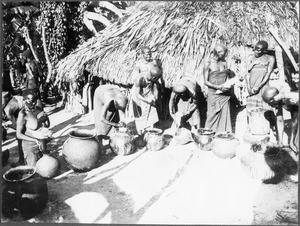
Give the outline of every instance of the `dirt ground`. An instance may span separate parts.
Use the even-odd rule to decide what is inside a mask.
[[[164,149],[153,153],[144,148],[138,149],[135,153],[125,156],[102,156],[99,160],[97,167],[89,172],[77,173],[67,168],[61,153],[63,144],[68,137],[69,127],[94,129],[94,124],[91,115],[76,115],[54,105],[49,105],[45,108],[49,115],[54,138],[47,146],[53,155],[58,158],[62,166],[58,176],[47,180],[49,199],[46,207],[41,213],[25,222],[36,223],[99,223],[116,224],[120,223],[133,224],[185,224],[266,225],[289,225],[298,224],[298,183],[294,183],[286,176],[283,181],[275,185],[266,185],[260,181],[249,178],[241,168],[239,160],[235,157],[231,159],[220,159],[211,152],[202,150],[194,142],[183,145],[166,145]],[[10,168],[10,163],[17,161],[17,144],[14,138],[16,133],[9,129],[8,140],[2,146],[2,150],[10,149],[10,157],[7,164],[2,167],[2,174]],[[2,216],[1,222],[15,222],[16,219],[8,219]]]

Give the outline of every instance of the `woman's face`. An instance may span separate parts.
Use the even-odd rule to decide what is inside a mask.
[[[35,95],[29,94],[25,97],[24,101],[25,99],[25,104],[29,109],[33,109],[36,105],[37,101],[37,97]]]
[[[264,53],[264,49],[262,45],[258,44],[259,45],[255,45],[254,49],[254,53],[255,57],[259,57],[263,55]]]
[[[151,50],[147,49],[145,49],[142,53],[143,56],[146,61],[150,61],[152,56]]]

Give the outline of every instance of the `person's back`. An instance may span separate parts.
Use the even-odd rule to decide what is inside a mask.
[[[114,100],[118,97],[118,93],[120,93],[119,89],[115,86],[111,85],[103,85],[98,87],[95,91],[94,100],[94,109],[95,123],[95,127],[97,135],[107,135],[111,128],[112,127],[107,125],[107,124],[103,122],[102,113],[104,106]],[[112,121],[117,123],[119,120],[118,111],[115,107],[110,107],[105,113],[105,119],[109,121]]]

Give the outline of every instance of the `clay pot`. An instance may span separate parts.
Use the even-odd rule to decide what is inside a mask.
[[[268,120],[266,119],[265,115],[266,109],[262,108],[254,108],[250,110],[249,119],[249,126],[250,130],[253,135],[265,135],[269,134],[270,130],[270,124]]]
[[[262,99],[267,103],[269,103],[272,99],[275,96],[279,94],[279,92],[277,88],[273,87],[267,87],[262,94]]]
[[[154,128],[146,130],[146,133],[144,138],[146,142],[146,146],[148,150],[153,151],[157,151],[163,148],[164,144],[164,139],[162,134],[162,130],[157,128]]]
[[[60,167],[60,162],[55,158],[51,156],[47,155],[43,155],[43,157],[38,160],[36,164],[37,172],[37,173],[43,177],[47,178],[51,178],[57,175],[59,171]]]
[[[115,153],[118,155],[127,155],[131,153],[134,149],[134,145],[133,142],[134,138],[133,135],[131,135],[128,129],[123,127],[124,128],[118,128],[110,138],[110,145]]]
[[[231,158],[235,156],[235,150],[239,143],[238,139],[235,138],[233,133],[225,132],[220,132],[216,134],[212,142],[211,143],[211,149],[214,154],[218,157],[224,159]]]
[[[151,77],[152,76],[156,76],[154,77],[160,76],[162,72],[161,71],[157,66],[153,66],[150,70]]]
[[[11,169],[3,175],[4,180],[2,194],[2,211],[3,215],[9,218],[18,220],[17,217],[21,217],[25,220],[33,217],[42,211],[45,207],[47,203],[48,199],[48,189],[47,185],[46,180],[42,178],[35,174],[36,170],[35,166],[20,166]]]
[[[66,161],[69,168],[75,171],[79,172],[83,172],[88,171],[95,167],[99,159],[100,155],[100,146],[96,138],[96,134],[88,130],[78,129],[69,133],[69,138],[63,143],[62,153]]]
[[[215,132],[212,131],[212,129],[206,128],[201,128],[197,130],[198,134],[197,133],[196,138],[199,144],[204,145],[205,145],[211,142],[215,133]]]

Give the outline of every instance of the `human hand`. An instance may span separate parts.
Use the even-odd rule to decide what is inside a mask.
[[[37,115],[37,119],[40,121],[45,121],[48,117],[48,115],[43,111],[41,112]]]
[[[117,123],[115,127],[118,128],[122,127],[126,127],[126,123],[125,123],[121,121],[118,123]]]
[[[6,129],[10,127],[12,124],[12,122],[10,121],[4,121],[6,122],[2,122],[2,126]]]
[[[283,99],[285,97],[280,93],[278,94],[277,95],[273,97],[274,101],[278,101]]]
[[[253,87],[251,91],[253,95],[254,94],[257,94],[259,92],[260,88],[261,87]]]

